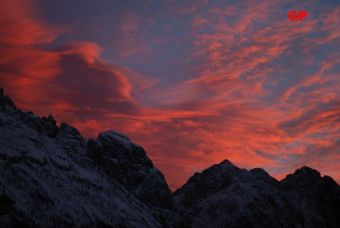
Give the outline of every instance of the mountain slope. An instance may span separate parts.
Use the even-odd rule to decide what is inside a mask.
[[[169,202],[170,192],[162,174],[154,167],[142,148],[134,144],[126,138],[122,141],[117,141],[114,137],[124,137],[111,132],[101,133],[97,140],[86,140],[73,128],[66,124],[57,125],[52,117],[40,118],[31,113],[26,113],[18,110],[10,99],[0,90],[0,227],[10,226],[15,227],[19,225],[47,227],[64,226],[101,226],[105,224],[115,227],[161,227],[167,225],[171,226],[177,215],[157,204],[159,202]],[[157,203],[148,205],[144,203],[155,188],[159,190]],[[95,150],[91,145],[96,142],[102,150]],[[115,156],[119,167],[111,166]],[[112,163],[104,164],[100,162],[106,159]],[[120,173],[116,172],[109,173],[110,170],[120,170]]]

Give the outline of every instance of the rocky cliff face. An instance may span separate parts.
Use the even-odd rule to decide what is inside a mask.
[[[131,142],[129,138],[119,133],[112,131],[100,133],[96,140],[90,139],[87,143],[87,155],[97,164],[104,169],[109,176],[116,180],[129,191],[134,193],[134,195],[147,205],[168,208],[172,206],[172,202],[170,198],[171,193],[163,175],[157,168],[155,168],[151,160],[147,157],[145,152],[142,147]]]
[[[307,167],[301,168],[281,181],[272,178],[262,169],[247,170],[238,168],[226,160],[203,171],[195,174],[176,193],[171,193],[162,173],[155,167],[142,147],[134,143],[127,137],[115,131],[101,132],[96,139],[86,139],[74,128],[64,123],[58,125],[52,116],[39,117],[29,112],[23,112],[18,109],[7,95],[0,88],[0,227],[159,227],[322,227],[340,227],[340,187],[333,179],[327,176],[322,177],[317,171]]]

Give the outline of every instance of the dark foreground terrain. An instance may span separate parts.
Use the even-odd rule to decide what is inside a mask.
[[[96,139],[84,139],[75,128],[64,123],[57,125],[53,117],[38,117],[32,113],[20,111],[0,88],[0,227],[203,227],[316,227],[340,227],[340,187],[331,177],[323,176],[316,170],[306,167],[297,170],[281,181],[277,181],[260,168],[249,170],[241,169],[226,160],[199,173],[195,173],[183,186],[173,193],[169,189],[163,175],[153,164],[142,147],[130,141],[128,137],[114,131],[101,132]]]

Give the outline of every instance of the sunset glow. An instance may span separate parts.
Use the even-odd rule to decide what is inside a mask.
[[[340,181],[340,2],[335,0],[323,1],[257,0],[231,1],[190,0],[186,1],[166,0],[117,1],[61,0],[57,1],[1,0],[0,5],[0,84],[20,108],[42,115],[52,113],[59,122],[67,122],[79,129],[87,137],[96,137],[100,131],[114,129],[127,135],[135,142],[143,146],[154,163],[165,175],[170,187],[174,190],[184,183],[193,173],[226,159],[241,167],[250,168],[261,167],[279,179],[303,165],[308,165]],[[287,15],[290,10],[308,10],[308,15],[302,20],[288,20]]]

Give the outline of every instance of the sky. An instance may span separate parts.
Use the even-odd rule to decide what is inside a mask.
[[[340,1],[336,0],[119,0],[60,0],[56,1],[36,0],[0,0],[0,84],[22,110],[32,111],[40,115],[52,114],[60,122],[66,122],[76,127],[87,137],[96,137],[100,131],[114,129],[127,135],[135,142],[143,146],[157,167],[164,173],[168,183],[173,190],[184,184],[191,175],[226,159],[243,168],[261,167],[278,179],[305,165],[318,169],[323,174],[331,176],[340,183]],[[309,14],[303,21],[289,21],[287,15],[289,10],[306,10]]]

